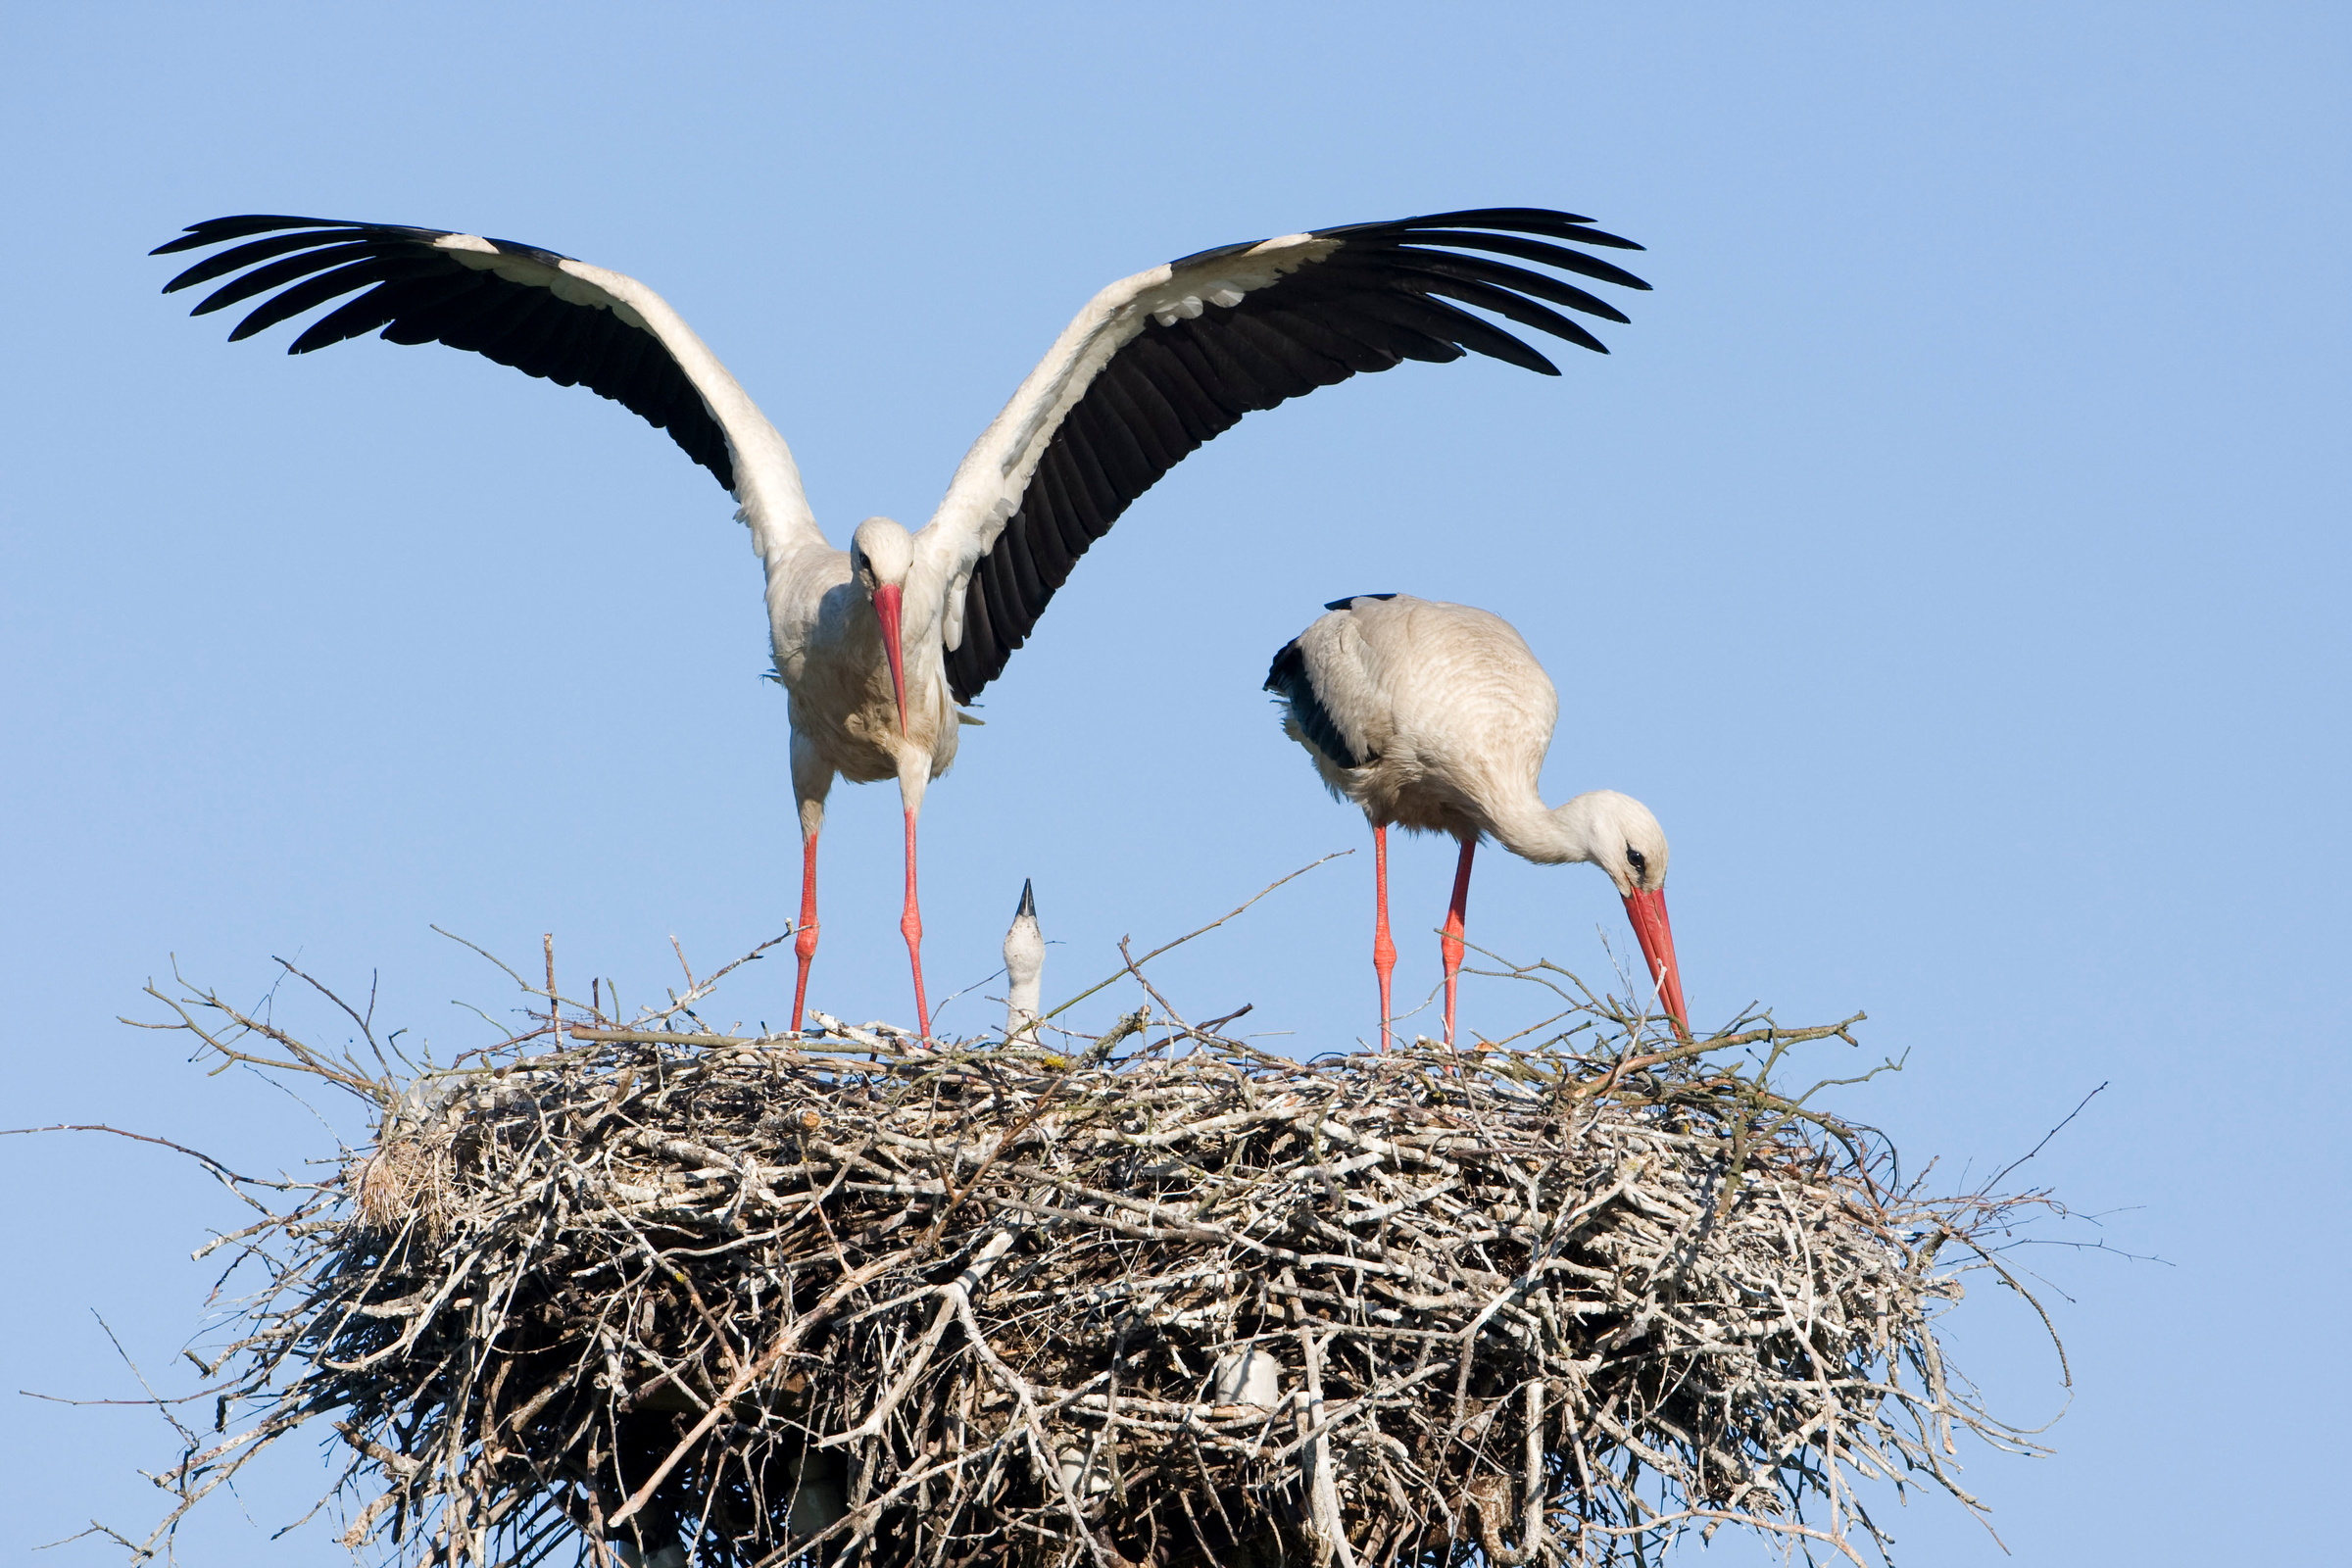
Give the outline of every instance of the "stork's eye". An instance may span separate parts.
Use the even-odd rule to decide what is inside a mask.
[[[1628,844],[1626,852],[1628,861],[1637,878],[1644,877],[1646,870],[1646,858],[1638,850]]]

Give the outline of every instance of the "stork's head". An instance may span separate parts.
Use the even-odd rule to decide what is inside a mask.
[[[1648,808],[1639,801],[1614,791],[1599,790],[1578,797],[1575,804],[1582,806],[1586,857],[1606,871],[1622,897],[1632,898],[1642,893],[1663,891],[1669,851],[1662,828]]]
[[[1689,1034],[1681,977],[1663,893],[1668,861],[1667,839],[1653,814],[1639,801],[1605,789],[1579,796],[1562,808],[1562,814],[1571,813],[1582,835],[1584,858],[1602,867],[1617,887],[1666,1010],[1680,1031]]]
[[[906,698],[904,675],[903,598],[915,559],[913,540],[905,527],[891,518],[876,516],[863,520],[855,531],[850,552],[854,578],[870,597],[881,626],[882,641],[889,663],[902,733],[906,733]]]

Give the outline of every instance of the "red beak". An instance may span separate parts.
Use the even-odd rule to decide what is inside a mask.
[[[1680,1034],[1688,1038],[1690,1034],[1678,961],[1662,890],[1641,890],[1624,898],[1625,906],[1665,1008]]]
[[[901,629],[902,588],[899,584],[884,584],[873,589],[873,601],[881,625],[886,654],[889,662],[902,732],[906,734],[906,701],[904,680]]]

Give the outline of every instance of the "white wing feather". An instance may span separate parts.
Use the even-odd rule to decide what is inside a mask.
[[[1300,233],[1270,239],[1238,253],[1182,266],[1168,263],[1111,284],[1087,304],[966,454],[929,526],[917,537],[931,567],[949,579],[944,646],[952,651],[960,646],[964,599],[971,571],[1013,514],[1054,431],[1112,357],[1156,318],[1166,323],[1200,315],[1208,303],[1228,307],[1302,266],[1331,255],[1345,241]]]
[[[787,443],[716,357],[661,295],[634,278],[571,259],[552,268],[525,256],[502,252],[478,236],[451,234],[433,242],[461,264],[518,284],[545,287],[568,304],[609,310],[627,323],[652,334],[682,369],[727,439],[734,470],[738,516],[751,529],[756,549],[772,568],[790,550],[823,542]]]

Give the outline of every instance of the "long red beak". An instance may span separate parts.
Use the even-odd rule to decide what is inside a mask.
[[[1680,1034],[1690,1036],[1678,961],[1662,889],[1638,891],[1624,898],[1623,902],[1664,1005]]]
[[[901,634],[902,587],[897,584],[883,584],[873,590],[873,601],[881,625],[886,654],[890,667],[902,733],[906,734],[906,700],[904,679],[902,639]]]

